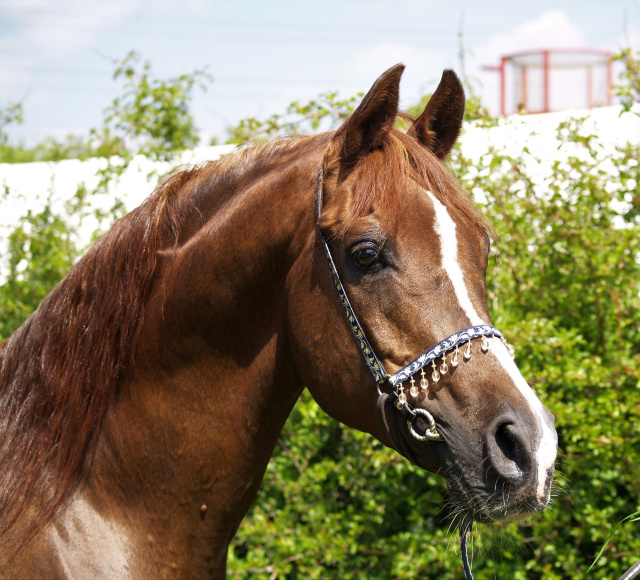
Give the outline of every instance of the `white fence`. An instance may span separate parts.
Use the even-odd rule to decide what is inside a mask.
[[[606,150],[627,142],[638,143],[640,139],[640,116],[629,113],[620,116],[621,107],[608,107],[590,110],[508,117],[501,120],[496,127],[487,128],[471,124],[465,126],[461,139],[462,150],[465,156],[476,159],[485,154],[493,147],[517,158],[521,156],[525,171],[531,177],[539,176],[541,180],[550,173],[552,161],[580,151],[577,145],[572,152],[565,147],[561,151],[556,136],[557,125],[571,117],[587,117],[583,124],[584,133],[595,133]],[[4,254],[3,240],[10,229],[29,210],[38,211],[48,202],[59,211],[83,183],[90,192],[96,188],[99,180],[98,171],[107,165],[106,159],[91,159],[86,161],[68,160],[52,163],[0,164],[0,253]],[[110,199],[122,199],[128,211],[140,204],[153,191],[159,176],[165,175],[177,165],[190,165],[207,160],[214,160],[233,151],[234,145],[197,148],[182,155],[176,164],[154,163],[143,157],[135,159],[116,183],[111,185],[103,201],[107,206]],[[95,228],[95,224],[85,222],[78,225],[80,239],[88,241]],[[526,146],[533,155],[521,155]]]

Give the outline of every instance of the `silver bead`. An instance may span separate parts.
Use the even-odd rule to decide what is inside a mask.
[[[424,368],[421,369],[421,374],[422,378],[420,384],[420,385],[423,390],[428,388],[428,382],[425,375]]]
[[[435,363],[435,359],[432,363],[433,372],[431,376],[434,383],[438,382],[440,378],[440,374],[438,372]]]
[[[456,367],[457,367],[459,363],[458,353],[458,349],[456,346],[456,349],[452,358],[450,362],[451,366],[455,368]]]

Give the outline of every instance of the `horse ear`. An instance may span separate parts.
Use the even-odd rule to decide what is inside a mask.
[[[343,162],[352,163],[356,162],[360,157],[381,146],[387,134],[394,126],[398,111],[399,99],[399,85],[401,76],[405,68],[403,64],[397,64],[386,71],[377,79],[358,107],[345,123],[338,129],[335,139],[341,139],[341,144],[338,154]]]
[[[465,106],[465,98],[463,86],[455,73],[451,70],[444,70],[441,80],[435,92],[432,96],[422,114],[417,118],[408,131],[408,133],[416,137],[422,144],[433,152],[439,159],[443,159],[447,156],[454,144],[460,132]]]

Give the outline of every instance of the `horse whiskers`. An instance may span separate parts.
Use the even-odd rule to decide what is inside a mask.
[[[458,517],[463,515],[462,512],[458,512],[454,514],[453,515],[447,529],[447,532],[450,533],[452,532],[452,528],[455,530],[457,527],[456,521]]]
[[[489,457],[484,457],[477,465],[473,470],[472,473],[474,473],[478,471],[483,465],[484,463],[489,461]]]
[[[446,498],[438,511],[434,516],[434,518],[438,516],[446,510],[449,512],[442,518],[445,520],[451,517],[453,513],[454,513],[462,509],[462,507],[454,502],[451,498]]]

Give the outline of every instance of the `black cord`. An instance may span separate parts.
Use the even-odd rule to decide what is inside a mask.
[[[473,520],[465,518],[460,522],[459,531],[461,543],[460,550],[461,548],[461,557],[466,580],[474,580],[468,558],[467,545],[467,539],[468,535],[472,530]]]

